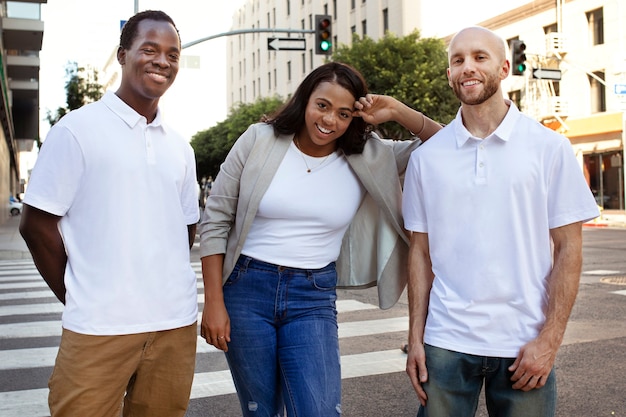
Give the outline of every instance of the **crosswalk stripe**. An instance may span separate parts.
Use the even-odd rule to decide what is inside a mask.
[[[51,290],[47,290],[37,291],[24,291],[18,292],[0,293],[0,300],[31,300],[39,298],[44,298],[55,297]]]
[[[39,314],[62,313],[64,307],[59,301],[51,303],[45,303],[25,304],[4,306],[0,306],[0,317],[18,315]],[[0,300],[16,300],[23,299],[46,298],[55,297],[50,289],[45,291],[20,292],[0,294]],[[337,308],[339,312],[343,312],[356,311],[368,309],[376,309],[377,307],[370,304],[361,303],[355,300],[339,300],[337,303]],[[197,299],[198,303],[204,303],[204,294],[198,294]]]
[[[404,371],[407,357],[399,350],[400,349],[341,356],[342,379],[384,374]],[[21,417],[26,416],[39,417],[48,415],[47,399],[48,389],[34,389],[28,390],[0,393],[0,414],[5,417]],[[191,394],[191,399],[205,398],[235,393],[235,389],[229,370],[195,373]]]
[[[0,352],[0,370],[32,368],[44,366],[53,366],[58,347],[46,347],[42,348],[5,350]],[[408,317],[403,317],[385,319],[338,323],[338,333],[340,339],[377,334],[381,334],[404,331],[408,330]],[[24,329],[19,336],[9,334],[6,338],[45,336],[61,336],[61,328],[58,321],[53,330],[48,326],[50,322],[40,322],[38,326],[31,326],[32,323],[16,323]],[[197,351],[201,353],[214,352],[215,348],[207,344],[204,339],[198,338]],[[9,331],[11,326],[15,326],[15,323],[10,325],[0,325],[0,335],[5,330]],[[48,333],[43,332],[48,329]]]

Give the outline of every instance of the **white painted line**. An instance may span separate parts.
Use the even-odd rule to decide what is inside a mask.
[[[0,317],[18,315],[38,314],[63,313],[64,305],[60,302],[56,302],[54,303],[28,304],[18,305],[14,305],[0,306]],[[54,295],[50,292],[49,294]]]
[[[342,379],[384,374],[404,371],[407,357],[399,350],[392,350],[341,356]],[[49,415],[47,403],[48,389],[35,389],[0,393],[0,414],[4,417],[43,417]],[[191,399],[206,398],[235,393],[235,389],[229,370],[222,371],[195,373],[191,393]]]
[[[191,399],[206,398],[221,395],[231,394],[236,392],[234,384],[229,370],[222,371],[201,373],[195,373],[191,393]]]
[[[43,366],[53,366],[58,347],[51,347],[47,348],[19,349],[0,351],[0,370],[32,368]],[[345,338],[402,331],[408,331],[408,317],[339,323],[339,339]],[[60,336],[62,329],[59,321],[45,322],[21,323],[0,325],[0,333],[5,338],[14,338]],[[197,353],[213,353],[217,351],[213,346],[207,344],[202,338],[197,337]],[[22,359],[23,354],[29,358],[39,355],[39,359],[34,363],[27,359]]]
[[[48,314],[55,313],[59,314],[63,312],[64,306],[59,302],[51,303],[40,303],[0,306],[0,317],[19,315],[25,315]],[[341,313],[372,309],[377,309],[377,307],[370,304],[362,303],[355,300],[337,300],[336,305],[337,311]],[[0,294],[0,300],[13,299],[20,299],[20,294],[25,296],[22,298],[54,297],[54,295],[49,289],[48,291],[22,292]],[[197,303],[204,303],[204,294],[197,294]],[[199,321],[201,321],[201,315],[199,315]]]
[[[16,292],[0,293],[0,300],[30,300],[34,299],[43,298],[55,297],[54,293],[48,289],[49,290],[37,291],[28,291]]]
[[[42,287],[48,288],[46,282],[42,279],[38,280],[35,280],[31,282],[20,282],[4,283],[0,283],[0,291],[10,290],[14,289],[37,288],[44,288]]]
[[[339,338],[343,338],[381,334],[404,331],[408,331],[409,322],[407,316],[401,317],[384,319],[339,323]]]
[[[38,389],[18,391],[4,392],[0,392],[0,414],[4,417],[45,417],[50,415],[47,403],[48,391],[47,387],[46,389]]]
[[[50,367],[54,366],[55,361],[58,350],[58,346],[53,347],[48,347],[24,349],[17,349],[0,351],[0,371],[15,369],[29,369],[43,367]],[[203,339],[199,337],[197,339],[197,353],[213,353],[220,352],[214,346],[210,345]]]
[[[342,379],[399,372],[405,371],[406,367],[406,356],[399,348],[393,350],[369,352],[360,354],[341,356]]]
[[[614,291],[611,293],[615,294],[622,295],[626,296],[626,290],[617,290],[619,291]]]
[[[51,321],[43,321],[23,323],[18,323],[0,324],[0,333],[3,339],[28,338],[31,337],[42,337],[61,336],[61,322],[57,320]]]
[[[622,273],[621,271],[605,270],[594,270],[590,271],[585,271],[584,270],[583,275],[614,275]]]
[[[19,277],[30,276],[34,278],[42,279],[39,273],[35,268],[29,268],[25,269],[14,270],[16,269],[8,270],[9,269],[0,270],[0,281],[8,280],[12,278],[14,279]]]

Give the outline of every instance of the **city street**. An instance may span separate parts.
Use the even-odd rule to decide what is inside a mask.
[[[603,417],[626,416],[626,268],[626,228],[584,228],[584,263],[579,294],[557,362],[557,372],[559,393],[557,415],[561,417]],[[418,402],[404,370],[406,357],[399,348],[407,338],[408,308],[405,294],[393,309],[382,311],[376,307],[376,288],[365,290],[340,290],[338,303],[343,381],[343,415],[363,417],[385,416],[396,417],[415,417]],[[62,307],[52,295],[29,259],[0,261],[0,415],[4,417],[30,417],[47,416],[47,381],[52,369],[60,336],[60,318]],[[187,417],[213,416],[234,417],[240,415],[238,403],[223,354],[198,339],[196,371]],[[192,264],[198,276],[198,306],[202,307],[202,284],[197,244],[192,251]],[[488,416],[481,403],[478,416]]]

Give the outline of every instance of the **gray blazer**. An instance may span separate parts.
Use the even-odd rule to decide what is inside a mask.
[[[346,156],[347,160],[366,190],[366,195],[344,237],[337,264],[338,287],[370,287],[378,284],[379,306],[384,309],[392,307],[398,300],[407,283],[408,233],[404,230],[401,210],[403,177],[411,152],[419,146],[421,141],[399,141],[383,140],[375,136],[366,142],[363,153]],[[229,277],[240,254],[261,200],[291,143],[293,135],[275,136],[272,126],[262,123],[251,126],[234,144],[213,184],[200,227],[200,257],[216,254],[225,254],[223,273],[224,281]]]

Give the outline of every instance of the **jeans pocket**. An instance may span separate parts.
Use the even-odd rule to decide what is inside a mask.
[[[229,276],[224,284],[224,286],[229,286],[233,285],[238,282],[241,277],[244,273],[245,272],[242,268],[238,262]]]
[[[318,272],[312,274],[309,278],[312,284],[316,289],[324,291],[328,290],[332,290],[336,288],[337,282],[337,275],[335,269],[330,271]]]

